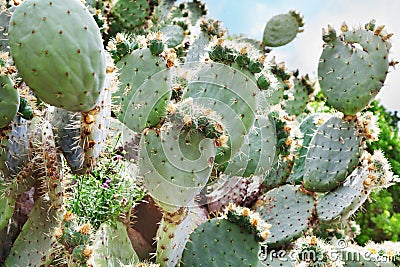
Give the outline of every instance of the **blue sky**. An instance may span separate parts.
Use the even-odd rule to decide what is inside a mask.
[[[287,12],[292,9],[300,11],[304,16],[305,24],[304,31],[291,43],[283,47],[274,49],[273,53],[278,61],[285,61],[287,67],[291,70],[299,68],[302,74],[308,73],[316,77],[318,62],[322,49],[321,33],[323,28],[330,24],[338,30],[344,20],[351,28],[363,25],[371,19],[375,19],[378,25],[385,24],[388,32],[394,33],[392,40],[392,52],[389,59],[400,61],[400,1],[390,0],[334,0],[241,0],[203,0],[209,10],[208,15],[213,18],[221,20],[228,29],[230,34],[237,34],[241,33],[260,40],[262,37],[263,29],[268,19],[275,15]],[[385,85],[377,97],[389,110],[400,110],[400,66],[398,65],[396,70],[392,70],[388,75]]]

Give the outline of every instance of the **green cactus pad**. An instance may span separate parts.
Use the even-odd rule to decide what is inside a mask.
[[[293,115],[297,116],[303,113],[307,109],[307,104],[310,100],[310,96],[314,90],[313,85],[307,76],[304,77],[300,78],[295,77],[294,82],[294,86],[288,90],[288,94],[291,94],[293,97],[293,99],[289,99],[284,102],[283,108],[289,115]]]
[[[301,122],[299,128],[303,136],[302,143],[301,147],[295,151],[296,156],[293,167],[292,171],[288,179],[288,182],[298,184],[302,182],[305,169],[305,162],[310,143],[319,125],[327,120],[331,115],[324,113],[316,113],[308,116]]]
[[[186,209],[183,208],[172,214],[164,213],[163,218],[158,229],[156,237],[157,242],[156,261],[161,267],[166,266],[176,266],[180,260],[187,241],[188,241],[191,228],[191,218],[188,214]]]
[[[213,266],[217,267],[222,266],[235,266],[239,267],[250,266],[258,266],[258,254],[260,247],[259,243],[255,240],[254,235],[247,232],[239,226],[231,222],[224,219],[214,218],[207,222],[202,224],[194,230],[190,236],[183,254],[181,266],[205,266],[209,267]]]
[[[133,29],[144,24],[145,24],[146,20],[149,16],[151,12],[149,2],[148,0],[137,0],[133,1],[129,0],[117,0],[110,11],[115,17],[120,24],[126,29],[132,30]]]
[[[368,176],[368,171],[364,168],[356,168],[346,180],[343,185],[333,191],[330,192],[320,198],[316,206],[317,213],[319,220],[323,222],[342,221],[348,218],[364,203],[369,192],[364,187],[363,182]]]
[[[355,168],[358,163],[360,155],[361,138],[358,134],[354,121],[346,121],[338,117],[334,116],[327,121],[318,128],[310,143],[305,162],[305,168],[303,178],[304,186],[307,190],[319,192],[326,192],[338,187]]]
[[[61,0],[44,1],[40,0],[28,0],[20,4],[14,12],[10,23],[9,38],[12,55],[20,75],[39,98],[52,105],[72,111],[88,111],[93,108],[103,87],[105,75],[105,55],[99,29],[92,16],[84,5],[78,0],[65,1]]]
[[[224,173],[231,176],[237,176],[248,177],[252,175],[259,176],[269,171],[274,161],[276,145],[276,139],[275,128],[274,126],[267,116],[257,115],[254,124],[250,130],[240,151],[234,156],[225,170]]]
[[[136,50],[131,54],[124,57],[118,62],[117,67],[121,69],[119,77],[121,84],[118,91],[114,95],[114,103],[118,108],[117,112],[119,120],[124,123],[127,127],[136,132],[142,132],[144,128],[156,126],[166,115],[166,107],[171,95],[171,82],[170,71],[166,68],[165,63],[161,58],[152,54],[149,48]]]
[[[289,243],[302,234],[308,227],[308,222],[312,215],[313,206],[314,204],[313,197],[302,192],[299,186],[285,185],[269,191],[261,197],[261,201],[256,204],[256,210],[266,222],[272,225],[269,236],[266,241],[268,247],[278,247]]]
[[[8,257],[5,264],[6,267],[23,266],[39,266],[49,264],[50,255],[49,255],[52,244],[55,240],[53,236],[54,227],[58,227],[60,224],[60,218],[62,214],[59,210],[52,208],[52,203],[41,198],[39,198],[35,203],[34,207],[30,213],[28,221],[24,225],[20,234],[14,243],[9,256]]]
[[[263,178],[263,185],[266,190],[272,189],[280,185],[285,184],[290,174],[293,167],[293,161],[288,159],[285,159],[281,157],[278,157],[278,161],[274,164],[269,172],[266,172]]]
[[[191,131],[182,131],[177,124],[173,126],[164,125],[158,134],[152,130],[145,131],[141,138],[139,152],[139,167],[149,194],[153,197],[162,208],[169,212],[173,212],[185,205],[194,198],[196,194],[200,192],[207,182],[212,169],[212,165],[216,152],[215,146],[211,139],[205,138],[203,134],[195,130]]]
[[[318,68],[319,83],[322,91],[327,98],[327,102],[332,106],[346,115],[354,115],[358,112],[364,109],[367,104],[376,96],[383,85],[387,75],[389,66],[388,54],[389,54],[390,43],[383,40],[381,36],[374,34],[374,31],[359,29],[345,32],[337,37],[335,31],[331,29],[330,30],[334,37],[327,42],[321,55]],[[355,44],[361,46],[362,49],[356,48]]]
[[[256,98],[259,90],[251,78],[235,68],[232,68],[223,64],[215,63],[211,63],[204,66],[200,69],[189,83],[187,93],[183,96],[186,98],[193,98],[194,105],[198,105],[215,112],[220,118],[219,122],[227,133],[229,137],[229,142],[228,147],[220,148],[216,158],[215,162],[221,164],[227,161],[239,151],[243,144],[246,136],[255,119],[256,109]]]
[[[267,46],[273,47],[277,47],[282,46],[292,41],[296,36],[300,30],[300,28],[304,26],[301,15],[291,10],[289,13],[277,15],[271,18],[267,23],[264,30],[263,37],[263,44]]]
[[[3,73],[0,77],[0,129],[6,126],[13,120],[16,115],[19,108],[20,100],[18,90],[15,88],[13,83],[9,76]]]
[[[93,253],[91,257],[87,262],[94,265],[92,266],[118,266],[131,264],[135,264],[139,262],[138,256],[136,254],[132,246],[128,235],[126,226],[121,222],[117,220],[115,227],[112,226],[104,222],[99,228],[96,233],[96,235],[92,245]]]
[[[166,42],[167,46],[171,48],[179,45],[183,42],[184,38],[184,33],[183,28],[177,25],[168,25],[160,29],[161,33],[162,32]]]
[[[10,196],[7,193],[7,188],[2,186],[0,182],[0,230],[2,230],[8,224],[9,220],[12,216],[14,211],[15,203],[16,199],[14,195]]]

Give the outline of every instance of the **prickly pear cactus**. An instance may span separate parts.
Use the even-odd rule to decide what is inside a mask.
[[[235,207],[231,203],[227,208],[226,217],[218,218],[214,218],[198,226],[191,234],[185,248],[182,259],[181,266],[220,266],[224,265],[235,266],[258,266],[259,261],[258,254],[260,247],[259,242],[265,241],[268,238],[271,225],[267,224],[255,213],[246,208]]]
[[[347,175],[351,173],[357,165],[361,155],[360,150],[362,139],[353,120],[347,121],[335,116],[327,121],[318,128],[310,143],[305,162],[305,167],[303,179],[305,188],[312,191],[321,192],[326,192],[335,188],[346,179]]]
[[[298,12],[294,11],[290,11],[289,13],[277,15],[271,18],[267,23],[264,30],[263,39],[263,44],[267,46],[274,47],[282,46],[290,42],[295,38],[298,33],[302,31],[300,28],[304,26],[303,17]]]
[[[88,111],[93,108],[102,90],[105,76],[105,55],[99,28],[85,6],[78,0],[65,1],[59,0],[46,1],[36,0],[29,0],[23,2],[16,8],[10,21],[9,38],[12,55],[19,73],[23,79],[39,98],[52,105],[72,111]]]
[[[14,266],[38,266],[42,264],[48,264],[53,260],[49,252],[51,248],[52,243],[56,241],[53,237],[53,228],[59,226],[60,222],[61,212],[57,209],[53,208],[51,202],[45,200],[41,198],[35,203],[35,205],[29,216],[29,217],[17,239],[14,243],[9,256],[6,261],[5,266],[9,267]],[[27,256],[29,252],[29,258]]]
[[[92,247],[93,251],[91,257],[88,261],[88,263],[94,266],[117,266],[131,264],[135,264],[139,261],[137,256],[135,252],[132,247],[131,243],[128,236],[126,227],[121,221],[117,221],[115,226],[112,226],[104,222],[97,231]]]
[[[256,210],[264,220],[272,225],[267,242],[268,247],[278,247],[289,243],[300,236],[308,227],[309,220],[311,219],[314,203],[313,196],[306,194],[299,186],[286,185],[272,189],[263,195],[255,206]],[[296,202],[296,206],[292,204]]]
[[[383,26],[375,27],[374,21],[366,24],[364,29],[360,28],[351,30],[344,24],[341,29],[344,31],[339,36],[334,29],[328,26],[328,31],[324,33],[323,38],[326,44],[320,58],[318,69],[319,83],[322,91],[327,98],[327,102],[335,108],[347,115],[354,115],[358,112],[364,109],[367,104],[377,95],[384,83],[388,72],[389,64],[388,56],[391,44],[388,40],[391,36],[383,31]],[[362,47],[357,49],[356,44]]]
[[[0,108],[1,112],[0,117],[0,128],[4,128],[13,120],[16,115],[19,108],[20,100],[19,94],[12,81],[10,77],[6,74],[2,74],[0,69]]]

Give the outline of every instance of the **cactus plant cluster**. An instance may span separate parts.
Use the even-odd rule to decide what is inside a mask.
[[[317,235],[323,228],[349,224],[349,218],[365,202],[372,191],[385,188],[397,180],[380,150],[371,154],[366,151],[366,144],[378,139],[379,132],[372,114],[364,111],[383,85],[390,66],[396,65],[388,60],[391,36],[373,21],[353,31],[344,23],[339,35],[330,25],[323,35],[324,45],[318,68],[318,81],[306,74],[301,76],[299,70],[291,71],[268,54],[271,49],[291,42],[304,27],[303,17],[297,10],[276,16],[267,21],[262,41],[228,35],[221,22],[207,17],[205,5],[197,0],[177,4],[172,0],[149,1],[101,0],[82,2],[78,0],[26,0],[1,6],[0,21],[0,113],[0,263],[9,266],[272,266],[281,264],[276,258],[262,259],[259,253],[263,248],[280,248],[295,251],[297,263],[305,262],[310,266],[335,266],[346,259],[336,262],[328,255],[333,246],[307,235]],[[145,194],[156,207],[158,216],[142,216],[137,205]],[[333,112],[314,112],[312,103],[319,89]],[[149,227],[155,225],[157,230],[151,233],[137,227],[143,220]],[[311,251],[318,256],[318,260],[303,255]],[[394,257],[400,251],[385,251]],[[21,201],[21,196],[28,193],[28,200]],[[352,228],[345,228],[350,239]],[[362,260],[347,264],[364,264]],[[356,248],[358,254],[366,248]],[[393,259],[388,266],[395,266]]]

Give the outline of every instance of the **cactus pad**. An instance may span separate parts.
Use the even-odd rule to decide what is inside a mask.
[[[145,130],[140,142],[139,155],[139,165],[141,174],[143,175],[146,187],[149,193],[158,203],[162,207],[169,212],[173,212],[185,205],[194,198],[196,194],[200,192],[208,180],[211,171],[216,149],[212,141],[204,137],[202,133],[195,131],[181,131],[178,125],[170,126],[164,125],[158,134],[155,130]]]
[[[274,47],[282,46],[292,41],[296,37],[297,33],[301,30],[300,28],[304,26],[302,16],[294,11],[290,11],[289,13],[277,15],[271,18],[267,23],[264,30],[263,37],[263,44],[267,46]]]
[[[360,155],[361,138],[358,133],[353,120],[347,121],[335,116],[327,121],[318,128],[310,143],[305,164],[304,177],[303,175],[304,186],[307,190],[319,192],[326,192],[339,186],[354,169],[358,163]]]
[[[113,95],[115,100],[114,104],[118,106],[118,119],[126,125],[127,127],[136,132],[142,132],[144,128],[156,126],[166,114],[166,109],[167,103],[171,96],[171,79],[169,70],[166,68],[165,63],[161,58],[152,54],[149,48],[136,50],[131,54],[124,57],[118,62],[117,67],[122,69],[119,77],[121,84],[118,91]]]
[[[218,122],[226,129],[229,137],[229,142],[228,147],[219,149],[215,161],[221,164],[227,161],[239,151],[243,144],[246,136],[255,119],[256,103],[256,97],[259,90],[251,78],[235,68],[232,68],[223,64],[215,63],[211,63],[204,66],[200,69],[189,83],[187,92],[184,97],[189,98],[193,98],[193,103],[218,114],[220,118]]]
[[[39,98],[48,103],[72,111],[88,111],[93,108],[103,87],[105,75],[105,55],[99,29],[93,18],[85,6],[78,0],[65,1],[61,0],[44,1],[38,0],[28,0],[20,4],[15,10],[10,22],[9,36],[11,51],[18,70],[23,79],[36,94]]]
[[[213,266],[217,267],[222,266],[257,266],[258,262],[258,254],[260,246],[252,234],[247,233],[242,227],[224,219],[214,218],[207,222],[202,224],[194,230],[190,236],[183,254],[181,266],[205,266],[209,267]]]
[[[88,262],[94,266],[118,266],[138,263],[139,259],[134,251],[127,233],[126,226],[121,222],[117,220],[115,228],[107,223],[103,223],[97,231],[92,247],[93,251],[92,255]]]
[[[269,171],[272,166],[275,157],[276,141],[275,128],[274,126],[267,116],[263,116],[257,115],[253,127],[251,127],[245,141],[240,151],[234,156],[225,170],[224,173],[231,176],[237,176],[248,177],[252,175],[256,176],[261,175]]]
[[[358,29],[344,32],[340,36],[336,36],[336,32],[330,28],[328,34],[331,38],[325,38],[326,44],[320,58],[318,69],[319,82],[322,91],[327,98],[327,102],[332,106],[346,115],[354,115],[358,112],[364,109],[367,104],[376,96],[385,81],[389,66],[388,53],[391,45],[379,35],[369,29]],[[357,49],[356,44],[362,47]]]
[[[270,232],[271,232],[266,242],[269,247],[277,247],[289,243],[302,234],[307,228],[310,217],[311,219],[314,202],[313,197],[302,192],[299,186],[285,185],[271,190],[262,196],[260,201],[256,205],[256,210],[266,222],[272,225]]]
[[[16,115],[19,108],[20,100],[18,90],[15,88],[13,83],[9,76],[5,74],[1,74],[0,77],[0,129],[6,126],[13,120]]]

